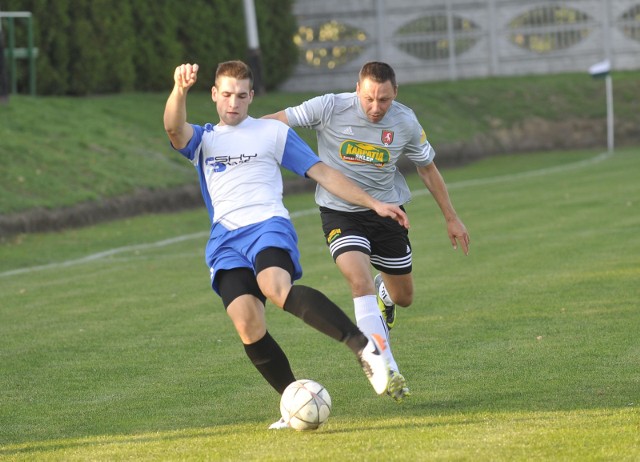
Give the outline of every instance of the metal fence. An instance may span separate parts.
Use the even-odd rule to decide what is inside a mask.
[[[290,91],[322,91],[354,88],[358,70],[364,62],[372,60],[386,61],[393,66],[401,83],[482,77],[585,71],[596,62],[608,59],[614,70],[640,69],[640,0],[375,0],[296,0],[294,11],[298,24],[298,31],[295,39],[300,51],[300,60],[293,75],[281,88]]]

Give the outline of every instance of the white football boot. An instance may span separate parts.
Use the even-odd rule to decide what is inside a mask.
[[[390,379],[391,373],[388,363],[382,352],[387,348],[386,339],[380,338],[379,334],[374,336],[368,337],[369,341],[365,347],[359,353],[358,358],[363,370],[377,394],[381,395],[387,392]]]

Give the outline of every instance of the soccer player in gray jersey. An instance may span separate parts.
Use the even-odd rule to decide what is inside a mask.
[[[466,256],[469,249],[469,235],[452,204],[444,181],[434,162],[435,153],[413,111],[395,100],[398,89],[394,71],[387,63],[369,61],[360,71],[355,93],[327,94],[313,98],[301,104],[264,117],[278,119],[292,127],[303,127],[315,129],[317,133],[319,156],[322,161],[342,172],[376,199],[389,203],[406,204],[411,198],[408,185],[395,164],[403,154],[415,164],[419,175],[444,215],[450,240],[455,250],[460,245]],[[333,258],[351,288],[357,324],[363,332],[373,336],[389,338],[389,331],[396,320],[396,304],[407,308],[413,302],[412,254],[408,231],[389,219],[377,217],[362,207],[347,202],[318,185],[316,192],[316,201],[320,208],[324,234]],[[388,394],[399,402],[408,395],[409,390],[389,347],[386,351],[392,369]],[[370,265],[380,272],[372,279]]]

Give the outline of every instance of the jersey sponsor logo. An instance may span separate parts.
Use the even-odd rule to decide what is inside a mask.
[[[351,126],[348,126],[347,128],[342,131],[342,133],[351,136],[355,135],[354,134]]]
[[[390,145],[393,141],[394,137],[394,131],[384,130],[382,132],[381,139],[382,143],[386,146]]]
[[[231,156],[221,156],[209,157],[205,159],[205,165],[209,167],[213,167],[213,171],[220,172],[226,170],[226,166],[233,166],[249,162],[253,159],[257,158],[258,153],[251,155],[247,154],[243,154]]]
[[[372,164],[380,168],[389,162],[390,158],[390,154],[388,150],[384,148],[375,146],[367,143],[360,142],[353,140],[345,140],[340,147],[340,155],[342,160],[349,163],[359,163]]]
[[[331,231],[327,237],[327,243],[330,244],[337,238],[340,237],[341,233],[341,229],[340,228],[336,228]]]

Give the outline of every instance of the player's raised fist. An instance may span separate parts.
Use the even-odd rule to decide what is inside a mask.
[[[188,64],[183,64],[177,67],[174,72],[174,80],[176,85],[184,89],[188,89],[196,83],[197,79],[197,73],[199,68],[198,64],[190,64],[186,63]]]

